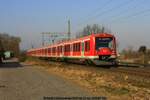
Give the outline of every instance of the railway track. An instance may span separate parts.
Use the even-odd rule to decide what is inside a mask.
[[[120,66],[131,67],[150,67],[150,64],[144,64],[134,63],[122,62],[118,62],[119,67]]]
[[[124,73],[124,74],[133,75],[140,76],[148,78],[150,78],[150,68],[128,68],[121,67],[117,68],[114,68],[110,69],[110,71]]]
[[[87,67],[96,72],[100,71],[101,70],[118,73],[121,73],[129,75],[134,75],[143,77],[148,78],[150,78],[150,67],[139,67],[135,66],[137,67],[133,66],[135,67],[131,66],[127,65],[129,66],[121,66],[109,67],[111,68],[107,67],[108,68],[103,67],[95,66],[97,67],[93,66],[87,66]],[[86,65],[82,65],[80,66],[84,66]]]
[[[148,78],[150,78],[150,67],[138,67],[141,65],[137,66],[133,66],[129,64],[126,66],[125,65],[123,66],[121,65],[120,67],[120,65],[112,67],[110,66],[111,67],[103,66],[105,67],[99,66],[89,65],[77,64],[73,63],[69,63],[70,66],[73,66],[77,68],[78,67],[82,68],[81,67],[85,68],[86,65],[86,69],[87,68],[93,72],[99,72],[100,70],[105,71],[119,73],[121,73],[129,75],[134,75],[143,77]],[[67,65],[68,67],[68,63],[64,62],[57,62],[53,61],[52,60],[53,64],[56,64],[57,66],[58,63],[66,67]]]
[[[100,66],[95,67],[94,64],[92,67],[94,67],[90,70],[96,71],[103,70],[111,72],[116,72],[125,74],[130,75],[134,75],[143,77],[148,78],[150,78],[150,67],[143,67],[142,64],[135,64],[131,63],[133,64],[129,63],[127,64],[126,62],[126,65],[122,65],[122,64],[117,66],[111,67],[105,67],[107,68],[103,67],[98,67]],[[91,66],[86,66],[90,68]],[[150,65],[146,65],[144,66],[148,66]],[[84,66],[86,65],[81,65]]]
[[[119,62],[119,63],[118,67],[119,66],[116,70],[116,68],[111,70],[113,71],[123,73],[133,75],[145,77],[150,78],[150,65],[148,64],[143,64],[133,63],[129,63]]]

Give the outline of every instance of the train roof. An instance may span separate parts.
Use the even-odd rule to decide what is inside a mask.
[[[79,38],[76,38],[71,40],[61,41],[63,42],[58,42],[54,44],[45,46],[44,47],[34,48],[27,51],[31,51],[38,50],[45,48],[58,46],[62,44],[69,44],[73,42],[80,41],[80,40],[90,38],[91,36],[94,37],[113,37],[115,36],[109,33],[97,33],[95,34],[93,33],[90,35]]]

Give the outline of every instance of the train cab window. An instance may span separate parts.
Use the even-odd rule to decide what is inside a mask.
[[[102,47],[107,47],[111,49],[112,49],[113,45],[113,41],[111,40],[114,40],[110,37],[106,37],[100,38],[102,37],[96,37],[95,40],[95,45],[96,43],[95,49],[97,50]]]
[[[85,41],[85,49],[86,53],[88,51],[90,51],[90,41]]]

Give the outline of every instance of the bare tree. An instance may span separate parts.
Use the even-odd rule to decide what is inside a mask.
[[[86,28],[85,26],[81,32],[77,32],[79,33],[75,36],[78,37],[76,38],[86,36],[92,34],[90,33],[95,33],[93,34],[98,33],[102,33],[107,31],[107,29],[103,26],[101,26],[97,24],[92,24],[94,25],[87,25]]]

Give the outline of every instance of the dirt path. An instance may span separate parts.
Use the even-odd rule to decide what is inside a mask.
[[[9,64],[0,65],[0,100],[43,100],[43,97],[46,96],[46,97],[49,96],[89,96],[91,95],[81,88],[73,83],[70,82],[56,75],[51,74],[43,70],[40,70],[36,68],[31,66],[27,66],[21,65],[18,63],[7,63]]]

